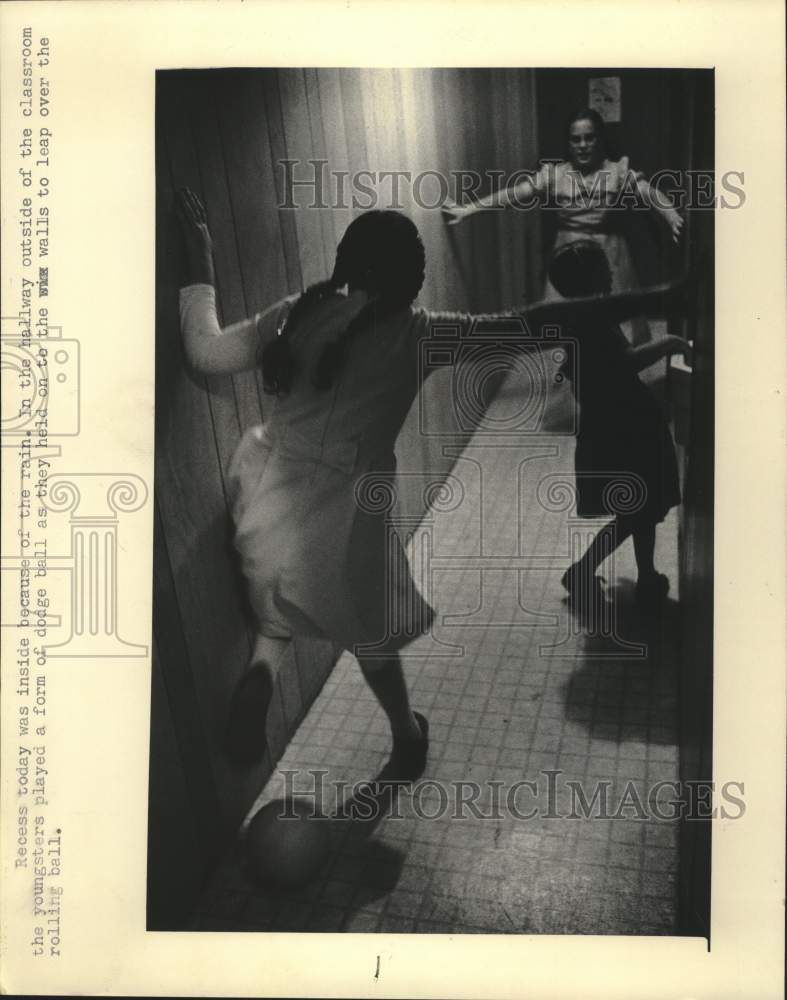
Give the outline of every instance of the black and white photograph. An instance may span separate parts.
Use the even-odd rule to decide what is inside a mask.
[[[606,68],[303,68],[160,70],[156,75],[156,345],[153,642],[147,876],[147,930],[514,935],[710,935],[711,802],[733,821],[746,811],[741,785],[712,786],[714,557],[714,207],[738,208],[746,197],[741,175],[714,172],[714,70]]]
[[[600,0],[448,2],[444,0],[0,1],[0,480],[0,992],[10,995],[463,998],[558,1000],[784,1000],[787,479],[785,8],[775,0]]]

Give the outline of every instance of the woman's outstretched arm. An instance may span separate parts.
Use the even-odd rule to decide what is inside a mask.
[[[204,208],[196,195],[187,189],[178,192],[176,206],[186,250],[186,285],[180,289],[180,322],[185,351],[190,365],[197,371],[204,374],[229,374],[256,368],[260,345],[258,317],[245,320],[222,329],[219,324],[216,307],[213,249]]]
[[[684,219],[667,195],[652,186],[646,178],[639,178],[637,182],[637,188],[643,203],[656,212],[667,226],[675,243],[679,242],[684,223]]]
[[[518,182],[499,189],[480,199],[463,204],[447,203],[442,208],[443,218],[448,225],[454,225],[471,215],[484,210],[504,207],[515,204],[521,207],[534,203],[537,192],[536,186],[531,176],[524,176]]]

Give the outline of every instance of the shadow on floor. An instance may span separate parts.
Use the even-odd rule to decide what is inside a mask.
[[[565,685],[566,718],[581,723],[588,719],[586,707],[592,703],[593,735],[603,737],[605,726],[611,742],[641,739],[646,726],[650,742],[674,745],[677,739],[674,723],[677,689],[679,614],[679,602],[668,598],[658,606],[647,611],[640,609],[635,601],[633,580],[623,579],[607,591],[610,603],[599,613],[588,615],[571,609],[572,618],[581,635],[582,661]],[[627,649],[630,655],[621,656]]]

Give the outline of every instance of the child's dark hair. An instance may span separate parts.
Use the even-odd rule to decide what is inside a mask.
[[[360,215],[350,224],[338,246],[333,274],[329,279],[310,286],[294,303],[281,333],[262,353],[261,364],[264,389],[270,393],[283,394],[291,390],[297,367],[289,337],[303,317],[319,302],[346,286],[352,291],[359,289],[368,293],[370,299],[333,343],[326,346],[313,372],[312,381],[317,388],[329,389],[339,371],[354,337],[371,323],[378,322],[410,305],[422,287],[425,273],[425,250],[416,226],[403,213],[387,210],[373,210]]]
[[[601,246],[593,240],[585,239],[566,243],[555,251],[549,267],[549,280],[557,291],[566,298],[608,294],[611,290],[611,271],[607,257]]]

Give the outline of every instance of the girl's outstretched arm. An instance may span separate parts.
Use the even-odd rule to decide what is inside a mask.
[[[177,192],[175,206],[185,247],[186,285],[206,284],[215,285],[215,274],[213,260],[213,246],[207,222],[205,209],[197,195],[187,187]]]
[[[203,374],[231,374],[253,369],[258,366],[258,352],[262,343],[258,333],[258,317],[247,319],[221,329],[218,321],[214,285],[206,283],[197,283],[180,289],[180,322],[185,352],[190,366],[196,371]]]
[[[229,374],[256,368],[260,344],[258,316],[221,329],[216,312],[215,279],[212,242],[208,228],[206,213],[198,197],[187,188],[178,193],[176,206],[186,249],[186,285],[180,289],[180,322],[185,351],[190,365],[197,371],[204,374]]]
[[[564,327],[567,333],[583,324],[613,325],[640,313],[672,315],[687,310],[696,284],[696,273],[692,272],[676,282],[642,290],[580,298],[547,300],[528,306],[493,314],[482,314],[418,311],[420,326],[418,340],[423,345],[434,344],[434,350],[427,348],[421,357],[429,359],[422,369],[422,380],[438,368],[456,363],[458,357],[454,348],[464,343],[472,344],[475,356],[484,343],[485,333],[474,336],[480,326],[515,319],[517,324],[500,333],[510,345],[520,344],[522,350],[530,350],[534,343],[539,343],[543,326]],[[639,371],[667,353],[685,352],[690,349],[688,343],[676,337],[657,342],[662,353],[649,360],[647,353],[632,355],[631,359]],[[488,340],[490,351],[499,351],[497,336],[491,335]]]
[[[626,354],[637,372],[641,371],[665,357],[680,353],[687,364],[691,364],[691,345],[680,337],[669,335],[658,340],[649,342],[627,350]]]
[[[579,298],[547,300],[522,308],[519,313],[525,321],[537,327],[549,324],[569,326],[589,322],[607,324],[615,324],[637,315],[669,315],[685,311],[688,305],[687,292],[692,283],[683,278],[676,282],[639,290]]]

